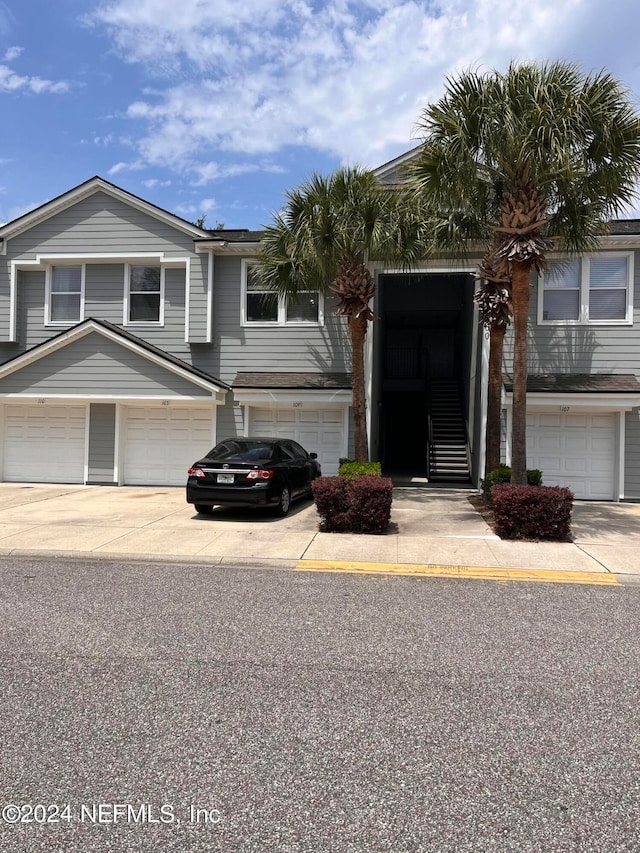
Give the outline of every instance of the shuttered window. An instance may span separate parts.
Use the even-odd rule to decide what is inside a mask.
[[[538,319],[541,323],[561,323],[566,322],[583,324],[632,323],[632,297],[633,253],[618,254],[604,253],[577,259],[553,259],[541,279]]]
[[[626,316],[628,291],[628,280],[627,257],[611,257],[591,258],[590,263],[589,294],[589,320],[624,320]]]
[[[578,259],[571,261],[558,262],[552,261],[544,276],[544,320],[578,320],[580,316],[581,274],[581,263]]]

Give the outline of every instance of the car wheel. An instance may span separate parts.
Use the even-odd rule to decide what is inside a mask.
[[[276,508],[276,514],[282,517],[286,516],[290,508],[291,502],[291,493],[288,486],[284,486],[281,490]]]
[[[195,509],[198,514],[207,515],[212,514],[213,510],[213,506],[209,505],[195,504]]]

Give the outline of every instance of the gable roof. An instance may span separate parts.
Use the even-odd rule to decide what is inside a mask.
[[[95,176],[47,202],[0,227],[0,240],[4,241],[55,215],[97,192],[103,192],[123,202],[196,238],[207,238],[209,232],[178,216],[98,176]]]
[[[60,349],[90,333],[95,332],[119,343],[129,349],[199,386],[216,393],[220,392],[224,395],[231,388],[226,383],[147,342],[116,325],[89,317],[75,326],[41,343],[0,365],[0,379]]]
[[[382,184],[392,184],[397,183],[400,176],[400,171],[405,165],[413,160],[422,146],[420,144],[406,152],[387,162],[374,169],[373,173]]]
[[[402,154],[373,169],[373,173],[381,184],[392,186],[401,184],[406,181],[402,174],[402,170],[417,157],[422,147],[422,142]],[[602,235],[604,245],[623,245],[623,236],[636,237],[640,234],[640,219],[635,218],[611,219],[604,228]],[[637,246],[636,242],[631,240],[630,245]]]

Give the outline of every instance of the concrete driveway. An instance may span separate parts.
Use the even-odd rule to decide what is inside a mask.
[[[573,513],[574,543],[505,542],[498,539],[468,501],[471,490],[404,486],[394,489],[391,527],[385,535],[326,534],[318,532],[318,518],[311,501],[296,502],[285,519],[250,510],[216,510],[211,517],[200,517],[185,500],[183,487],[111,487],[19,484],[1,483],[0,488],[0,555],[74,555],[161,559],[293,567],[300,561],[356,561],[362,563],[462,566],[616,573],[640,576],[640,504],[578,502]]]

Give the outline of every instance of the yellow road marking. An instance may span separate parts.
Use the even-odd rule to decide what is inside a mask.
[[[305,572],[316,572],[433,577],[471,579],[501,581],[516,581],[617,586],[621,585],[614,575],[607,573],[551,570],[435,565],[328,561],[311,560],[298,560],[294,571]]]

